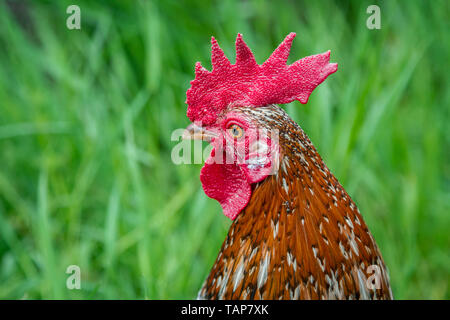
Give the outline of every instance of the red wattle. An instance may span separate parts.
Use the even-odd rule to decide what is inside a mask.
[[[214,149],[201,171],[200,178],[204,192],[209,197],[218,201],[223,209],[223,213],[233,221],[241,211],[249,202],[251,195],[251,186],[247,179],[246,175],[242,171],[239,165],[222,163],[222,164],[215,163],[214,159]]]

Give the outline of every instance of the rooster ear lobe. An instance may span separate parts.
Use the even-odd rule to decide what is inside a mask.
[[[274,134],[274,132],[270,135],[270,139],[267,137],[268,133],[263,130],[262,132],[258,132],[258,139],[250,145],[249,152],[245,157],[245,162],[241,164],[241,168],[246,176],[249,183],[256,183],[261,181],[270,175],[276,174],[278,170],[279,158],[280,153],[278,139],[278,134]]]
[[[274,166],[272,161],[270,157],[261,154],[251,153],[246,158],[245,163],[240,166],[242,170],[246,176],[249,183],[256,183],[261,181],[265,179],[269,175],[273,174],[274,170]]]

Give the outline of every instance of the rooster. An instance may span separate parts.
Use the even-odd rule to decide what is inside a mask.
[[[290,65],[286,64],[295,33],[290,33],[262,65],[258,65],[251,51],[239,33],[236,40],[236,64],[231,64],[213,36],[211,57],[213,70],[208,72],[198,61],[195,68],[195,78],[187,92],[187,115],[192,123],[184,132],[183,139],[200,139],[210,142],[212,150],[201,171],[200,178],[205,194],[220,203],[224,214],[233,221],[213,267],[198,294],[198,299],[393,299],[388,276],[382,256],[356,205],[324,163],[308,137],[278,104],[285,104],[297,100],[305,104],[313,90],[331,74],[337,71],[337,64],[329,63],[330,51],[301,59]]]

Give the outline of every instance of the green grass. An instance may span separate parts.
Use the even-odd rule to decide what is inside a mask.
[[[77,1],[81,8],[82,30],[66,29],[66,8],[72,1],[29,1],[24,5],[14,5],[14,15],[3,0],[0,5],[0,298],[75,299],[144,299],[193,298],[210,269],[230,224],[217,203],[204,195],[198,178],[201,165],[173,165],[170,152],[176,143],[170,139],[173,130],[187,125],[185,96],[196,60],[210,68],[209,36],[214,35],[233,62],[235,33],[241,32],[261,64],[289,31],[298,32],[289,61],[331,49],[331,60],[339,63],[339,70],[313,93],[307,106],[296,102],[286,105],[287,111],[306,131],[331,169],[358,205],[376,240],[389,267],[394,296],[398,298],[450,299],[450,154],[449,105],[450,10],[448,1],[364,1],[336,2],[328,1],[216,1],[208,6],[205,2]],[[382,30],[368,30],[365,26],[367,6],[375,2],[381,7]],[[66,268],[73,264],[81,266],[82,290],[66,290]]]

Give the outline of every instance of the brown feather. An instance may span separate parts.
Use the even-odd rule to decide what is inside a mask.
[[[233,107],[268,128],[277,128],[280,133],[281,161],[278,172],[255,185],[250,201],[233,223],[209,275],[199,293],[199,298],[210,299],[393,299],[386,270],[381,254],[360,213],[355,204],[324,163],[309,139],[300,127],[279,107],[273,105],[262,108]],[[371,289],[366,283],[373,273],[368,270],[369,266],[375,266],[380,272],[380,289]]]

